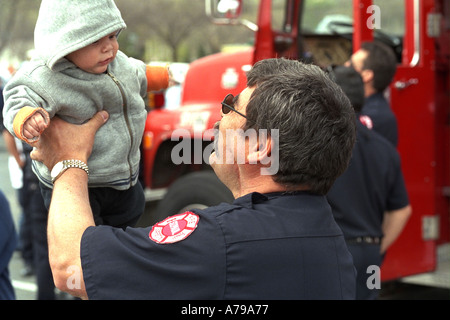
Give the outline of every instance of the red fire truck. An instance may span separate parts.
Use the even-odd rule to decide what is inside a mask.
[[[323,66],[344,63],[363,41],[377,39],[391,46],[398,56],[398,71],[387,93],[398,120],[399,132],[399,150],[413,213],[404,231],[388,252],[381,270],[381,280],[411,279],[413,275],[435,276],[442,262],[438,260],[438,251],[444,255],[447,275],[437,279],[436,285],[450,287],[449,243],[450,151],[449,144],[450,100],[450,2],[445,0],[407,0],[401,1],[379,0],[259,0],[259,9],[254,22],[244,19],[246,0],[206,0],[206,11],[213,21],[220,24],[241,24],[254,31],[254,43],[250,48],[231,53],[219,53],[199,59],[191,63],[185,78],[179,109],[171,110],[156,107],[149,112],[143,142],[143,175],[148,197],[160,199],[154,220],[194,207],[203,207],[232,200],[231,194],[217,179],[205,160],[208,147],[213,139],[211,128],[220,117],[220,102],[227,93],[238,94],[246,85],[246,71],[258,60],[275,57],[286,57],[305,61]]]

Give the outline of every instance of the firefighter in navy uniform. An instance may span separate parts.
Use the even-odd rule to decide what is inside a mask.
[[[259,194],[255,192],[239,198],[232,204],[224,204],[204,210],[188,212],[170,217],[154,226],[152,230],[137,229],[117,235],[117,231],[108,227],[104,230],[88,229],[83,237],[81,258],[89,299],[100,299],[349,299],[354,298],[355,274],[351,258],[342,239],[341,231],[334,222],[325,197],[305,192]],[[99,261],[108,262],[108,270],[113,264],[115,272],[105,272],[105,265]],[[131,277],[124,277],[122,272],[126,272]],[[105,251],[104,243],[109,243]]]
[[[343,232],[349,249],[352,254],[358,274],[356,295],[356,299],[376,299],[380,291],[380,279],[374,279],[374,267],[381,267],[385,252],[399,236],[411,215],[411,208],[402,172],[399,154],[393,145],[380,134],[365,127],[358,119],[356,123],[357,139],[348,169],[337,179],[327,196],[336,220]],[[333,74],[336,82],[340,85],[351,101],[356,113],[360,110],[364,100],[363,82],[357,71],[350,67],[335,67]]]
[[[365,98],[364,104],[358,111],[361,122],[367,127],[377,132],[388,140],[396,147],[398,143],[398,126],[396,117],[388,101],[384,95],[384,93],[392,81],[397,69],[397,60],[394,51],[388,46],[379,41],[363,42],[360,49],[351,56],[350,60],[346,62],[345,66],[352,67],[361,75],[364,85],[363,89]]]
[[[194,210],[172,216],[150,227],[120,229],[109,226],[94,226],[86,188],[88,176],[83,167],[62,169],[55,182],[48,227],[51,266],[57,287],[80,297],[92,299],[354,299],[356,272],[342,233],[335,221],[325,195],[337,177],[346,169],[355,140],[354,113],[348,99],[339,87],[318,67],[284,59],[268,59],[257,63],[248,74],[248,86],[236,97],[228,95],[222,103],[222,120],[216,124],[215,152],[211,153],[210,162],[217,175],[232,192],[236,199],[232,204],[222,204],[202,210]],[[65,158],[87,162],[94,134],[109,116],[101,111],[89,122],[81,126],[69,124],[59,119],[54,120],[37,145],[31,156],[50,168]],[[67,136],[71,137],[71,147],[61,143]],[[237,161],[238,153],[243,151],[245,161]],[[247,132],[259,133],[253,140]],[[237,134],[226,137],[230,131]],[[231,151],[234,158],[227,158]]]

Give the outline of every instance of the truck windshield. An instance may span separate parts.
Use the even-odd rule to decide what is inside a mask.
[[[310,60],[322,66],[344,63],[350,56],[352,52],[353,22],[353,1],[347,0],[304,0],[301,24],[301,31],[304,41],[305,60]],[[393,48],[399,62],[401,61],[402,55],[403,40],[405,31],[405,7],[403,1],[381,0],[374,0],[371,5],[367,9],[367,27],[373,29],[374,38],[383,42]]]
[[[350,34],[354,31],[352,27],[353,21],[353,2],[348,0],[305,0],[302,22],[302,26],[303,34],[326,34],[330,35],[341,34]],[[378,10],[379,16],[377,23],[374,27],[382,33],[398,37],[403,37],[405,29],[404,10],[405,7],[403,1],[381,0],[373,0],[374,9]]]

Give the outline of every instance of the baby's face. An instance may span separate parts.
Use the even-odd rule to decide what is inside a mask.
[[[73,52],[66,56],[66,58],[76,65],[76,66],[85,71],[90,73],[99,74],[103,73],[107,70],[107,66],[113,61],[116,56],[119,46],[117,39],[118,32],[114,32],[109,35],[104,37],[90,45]]]

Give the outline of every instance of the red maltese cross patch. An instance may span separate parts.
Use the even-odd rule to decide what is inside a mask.
[[[359,119],[362,124],[364,125],[369,129],[373,129],[373,122],[371,118],[369,116],[365,115],[360,115]]]
[[[149,238],[153,241],[160,244],[168,244],[177,242],[185,239],[194,231],[198,224],[199,216],[191,212],[187,212],[169,217],[153,226],[149,234]]]

